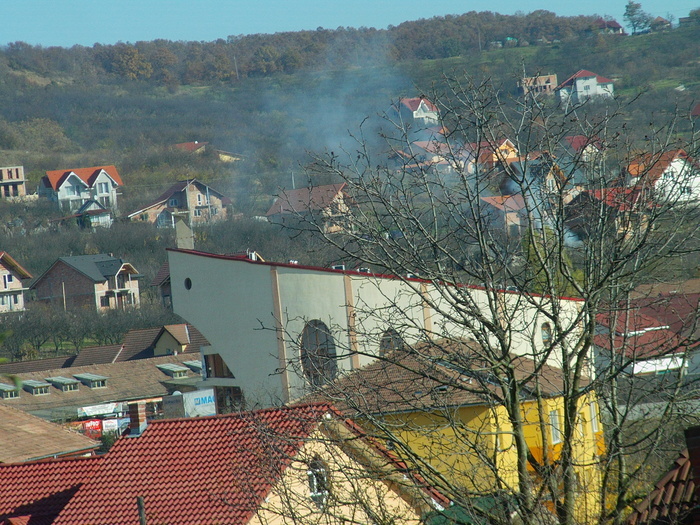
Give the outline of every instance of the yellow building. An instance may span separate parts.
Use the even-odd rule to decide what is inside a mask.
[[[593,521],[600,506],[600,480],[598,464],[605,450],[595,394],[591,392],[580,397],[569,439],[566,435],[562,370],[543,364],[537,367],[531,358],[511,356],[507,365],[489,366],[474,342],[457,344],[443,341],[419,345],[413,349],[399,349],[385,359],[375,362],[324,388],[321,395],[333,400],[343,411],[381,439],[390,443],[406,462],[417,466],[433,484],[443,480],[455,490],[475,498],[503,494],[514,494],[522,490],[522,477],[527,477],[540,505],[553,511],[562,498],[563,479],[560,462],[564,445],[571,444],[571,462],[575,476],[575,506],[577,519],[583,523]],[[526,443],[527,461],[525,476],[518,476],[518,435]],[[518,386],[519,414],[509,414],[507,384]],[[496,370],[508,367],[513,371],[510,383]]]

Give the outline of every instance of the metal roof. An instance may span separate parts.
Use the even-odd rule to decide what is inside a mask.
[[[90,373],[83,373],[79,374],[74,374],[74,377],[82,381],[83,380],[93,381],[106,380],[108,379],[108,377]]]

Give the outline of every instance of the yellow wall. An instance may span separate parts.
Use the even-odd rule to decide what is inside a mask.
[[[392,488],[392,481],[378,481],[376,474],[369,471],[347,454],[321,431],[317,431],[285,470],[283,477],[261,505],[260,509],[249,523],[264,525],[291,523],[296,524],[331,523],[398,523],[411,525],[420,523],[420,517],[427,508],[415,508],[403,495]],[[320,508],[312,501],[308,476],[309,462],[318,457],[326,464],[329,475],[329,494],[325,506]]]
[[[419,412],[386,416],[382,417],[383,431],[391,431],[398,438],[409,445],[413,452],[450,480],[478,494],[487,494],[498,490],[517,491],[517,454],[511,431],[512,427],[503,407],[472,406],[429,413]],[[602,425],[598,419],[598,431],[594,432],[590,412],[590,403],[597,409],[596,398],[592,395],[580,401],[573,450],[580,490],[576,506],[581,523],[592,522],[600,505],[600,481],[598,462],[604,451]],[[544,399],[541,414],[535,401],[522,403],[522,415],[525,422],[525,436],[532,455],[540,462],[546,454],[550,462],[558,459],[562,444],[552,444],[552,426],[549,418],[552,411],[558,410],[562,433],[564,424],[563,398]],[[534,480],[538,479],[534,468],[530,468]]]

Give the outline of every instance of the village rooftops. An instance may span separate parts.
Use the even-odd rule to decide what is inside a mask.
[[[598,84],[612,84],[612,80],[587,70],[579,70],[564,81],[556,87],[556,90],[569,86],[573,85],[575,80],[585,78],[590,78],[595,77]]]

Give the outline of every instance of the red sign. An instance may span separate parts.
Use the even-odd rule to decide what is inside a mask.
[[[89,437],[93,439],[99,439],[102,434],[102,421],[98,419],[82,421],[83,426],[84,434]]]

